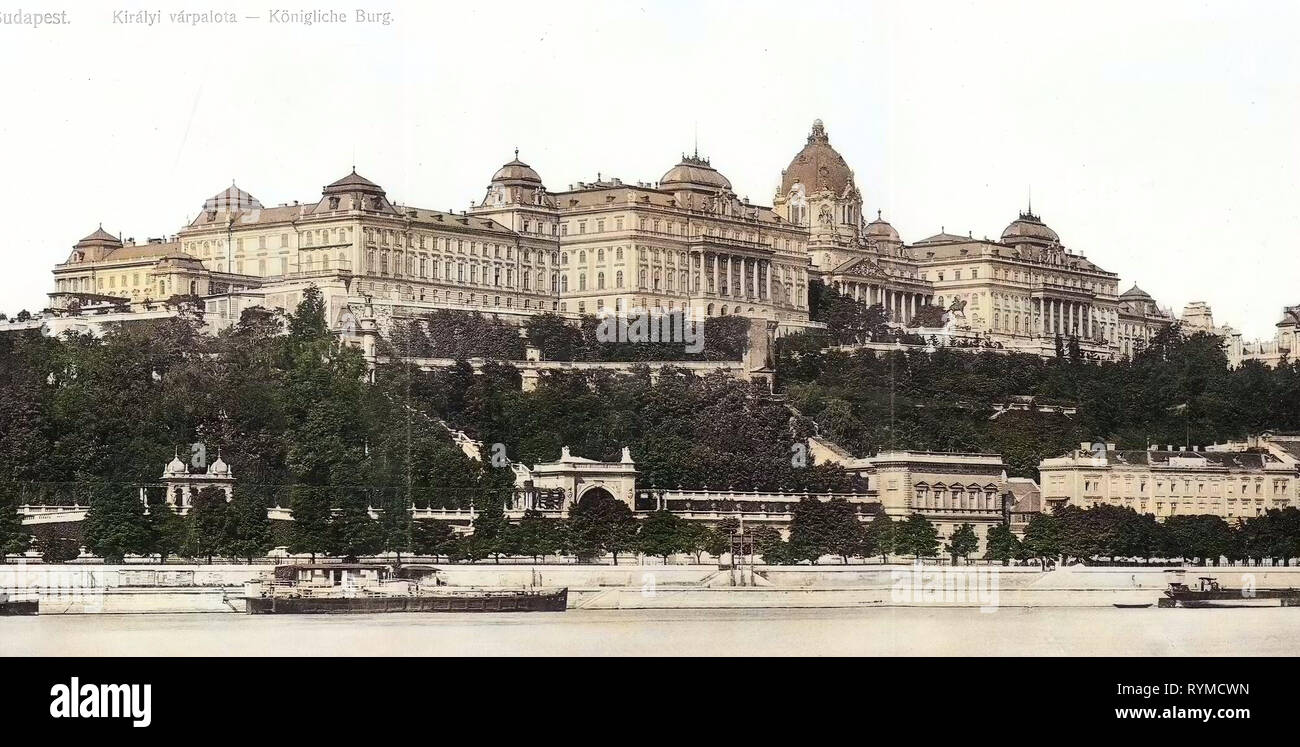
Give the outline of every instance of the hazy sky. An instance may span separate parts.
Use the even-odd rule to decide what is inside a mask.
[[[238,14],[237,24],[185,26],[166,16],[184,5],[153,2],[163,16],[155,26],[113,24],[112,9],[89,3],[41,6],[68,9],[67,27],[0,26],[0,211],[8,237],[8,265],[0,277],[0,310],[43,307],[52,269],[95,226],[136,239],[173,234],[233,178],[267,205],[318,199],[321,187],[355,167],[404,204],[460,210],[481,197],[491,173],[518,149],[552,189],[601,176],[654,182],[695,144],[750,199],[769,205],[781,171],[803,144],[813,118],[823,118],[833,144],[854,169],[870,214],[879,208],[909,242],[945,230],[996,238],[1032,193],[1034,210],[1073,248],[1179,311],[1189,299],[1211,302],[1216,320],[1271,339],[1282,305],[1300,303],[1298,152],[1300,97],[1297,3],[699,2],[289,3],[344,12],[347,24],[271,24],[268,9],[253,1],[193,3],[195,11],[224,6]],[[392,11],[389,26],[356,24],[357,7]]]

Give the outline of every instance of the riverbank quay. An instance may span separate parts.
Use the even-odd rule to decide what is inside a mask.
[[[568,587],[570,608],[597,610],[646,609],[748,609],[942,606],[993,609],[1000,607],[1102,607],[1156,603],[1172,580],[1209,577],[1227,588],[1300,588],[1300,568],[1227,566],[1121,567],[1066,566],[1045,572],[1035,567],[980,565],[967,566],[886,564],[874,565],[758,566],[741,570],[713,565],[538,565],[484,563],[439,565],[452,587],[503,588]],[[270,570],[270,565],[79,565],[12,564],[0,567],[0,591],[16,599],[39,599],[41,614],[244,613],[243,584]]]

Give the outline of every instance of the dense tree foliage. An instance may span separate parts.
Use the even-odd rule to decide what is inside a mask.
[[[868,454],[887,448],[1002,453],[1012,475],[1034,477],[1040,459],[1059,455],[1085,441],[1115,442],[1119,448],[1142,449],[1151,444],[1195,445],[1222,442],[1266,430],[1300,430],[1300,364],[1291,361],[1272,369],[1253,361],[1229,370],[1220,338],[1200,332],[1184,336],[1176,324],[1158,336],[1131,360],[1099,362],[1062,358],[1044,360],[1032,355],[981,353],[941,348],[934,352],[844,353],[821,349],[819,341],[798,335],[778,341],[778,374],[793,406],[817,422],[821,432],[855,453]],[[998,405],[1024,401],[1028,397],[1036,405],[1066,405],[1078,408],[1074,415],[1015,410],[1000,412]]]
[[[733,488],[737,490],[850,491],[859,485],[856,479],[836,467],[801,464],[791,456],[808,431],[779,400],[770,397],[762,386],[745,384],[721,375],[701,377],[665,369],[654,384],[645,369],[630,375],[558,373],[544,377],[537,391],[524,393],[504,369],[490,369],[479,375],[459,367],[432,372],[415,372],[412,387],[414,401],[432,416],[440,417],[487,444],[502,443],[510,459],[530,464],[558,459],[562,445],[587,458],[618,461],[624,445],[630,448],[640,473],[639,482],[644,487]]]

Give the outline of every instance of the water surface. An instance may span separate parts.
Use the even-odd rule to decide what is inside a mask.
[[[862,609],[642,610],[515,614],[415,614],[308,616],[254,616],[238,614],[57,615],[0,618],[0,655],[101,656],[348,655],[737,655],[1137,655],[1300,655],[1300,608],[1216,609],[1003,608],[988,614],[972,608],[901,607]]]

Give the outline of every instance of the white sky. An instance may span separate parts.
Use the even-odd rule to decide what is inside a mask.
[[[0,25],[0,214],[9,236],[5,272],[0,273],[0,309],[43,308],[52,266],[101,221],[107,231],[138,239],[174,233],[233,178],[267,205],[318,199],[321,187],[356,167],[402,203],[437,209],[466,208],[516,146],[552,189],[601,176],[656,181],[694,142],[740,193],[768,205],[780,175],[818,116],[855,173],[871,213],[880,208],[908,242],[940,231],[996,238],[1032,192],[1034,208],[1068,245],[1179,312],[1187,300],[1208,300],[1218,321],[1270,339],[1282,305],[1300,303],[1297,173],[1300,127],[1300,56],[1295,39],[1300,3],[710,2],[343,3],[349,22],[341,25],[270,25],[266,8],[251,0],[192,4],[194,10],[227,7],[241,16],[237,25],[187,27],[168,24],[165,15],[183,5],[153,2],[164,22],[153,27],[113,25],[111,8],[68,3],[70,26],[37,29]],[[358,6],[392,10],[393,24],[362,26],[352,16]]]

